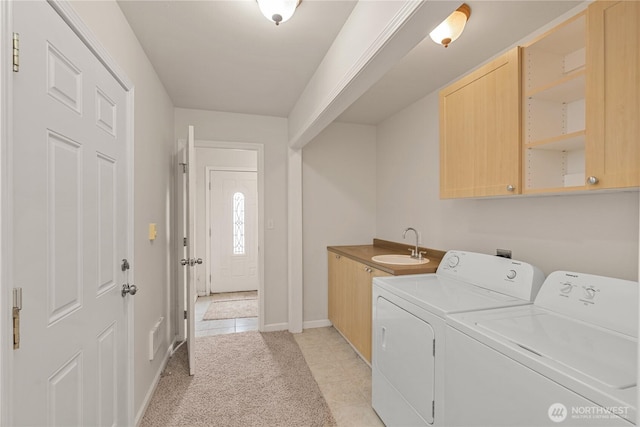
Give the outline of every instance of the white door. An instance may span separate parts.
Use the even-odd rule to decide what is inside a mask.
[[[197,294],[195,290],[195,283],[196,273],[195,269],[197,264],[202,264],[202,259],[196,257],[195,231],[196,225],[196,172],[194,127],[189,125],[188,132],[188,137],[186,149],[186,198],[183,198],[185,202],[184,228],[187,232],[186,248],[187,258],[182,259],[182,264],[186,270],[187,342],[190,375],[194,375],[195,371],[195,303],[197,298]]]
[[[210,199],[211,205],[209,210],[211,214],[211,269],[212,275],[211,292],[232,292],[258,290],[258,253],[257,176],[257,172],[219,171],[210,171],[211,192]]]
[[[20,33],[20,71],[13,75],[14,138],[11,145],[13,287],[21,288],[23,302],[20,314],[20,345],[13,353],[12,388],[12,425],[71,426],[131,424],[128,391],[132,370],[128,358],[128,313],[133,303],[131,294],[121,295],[123,284],[127,283],[129,270],[120,268],[128,254],[127,93],[46,1],[13,2],[15,32]]]

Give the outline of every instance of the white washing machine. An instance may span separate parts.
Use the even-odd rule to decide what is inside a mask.
[[[445,423],[449,426],[619,426],[633,426],[636,420],[638,313],[638,283],[586,274],[558,271],[547,277],[533,305],[453,315],[447,319],[447,373],[445,381]]]
[[[532,265],[519,261],[482,254],[459,251],[449,251],[445,255],[435,274],[429,274],[373,278],[372,406],[386,426],[412,426],[443,425],[443,409],[445,354],[445,316],[451,313],[530,304],[544,280],[542,272]]]

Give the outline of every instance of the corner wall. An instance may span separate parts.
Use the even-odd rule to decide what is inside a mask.
[[[170,247],[170,205],[173,178],[172,157],[174,148],[173,121],[173,104],[120,9],[115,1],[72,1],[71,4],[96,37],[134,84],[134,237],[134,256],[132,267],[139,292],[135,297],[134,335],[134,384],[133,411],[138,420],[163,366],[163,361],[172,342],[175,331],[169,326],[173,324],[169,298],[171,270]],[[164,339],[154,361],[148,361],[147,336],[160,317],[164,317]],[[152,242],[148,240],[148,223],[156,223],[158,227],[157,239]]]
[[[514,258],[537,265],[547,274],[562,269],[634,280],[638,280],[638,232],[639,204],[637,191],[534,197],[517,196],[508,198],[439,200],[439,140],[438,93],[434,92],[379,124],[377,151],[377,237],[390,240],[398,240],[404,227],[413,226],[422,233],[422,245],[443,250],[456,249],[494,254],[497,248],[512,249]]]
[[[303,148],[303,244],[304,278],[303,282],[304,328],[328,326],[328,283],[327,246],[366,244],[371,244],[375,233],[376,185],[376,130],[374,126],[339,123],[333,123]]]
[[[274,228],[268,230],[263,223],[265,244],[264,253],[265,260],[264,271],[264,321],[266,330],[288,329],[287,236],[287,118],[176,108],[174,112],[175,140],[187,138],[187,126],[195,125],[195,140],[260,143],[264,145],[264,214],[265,222],[273,221]]]

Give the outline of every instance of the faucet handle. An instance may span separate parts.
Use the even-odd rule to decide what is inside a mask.
[[[418,256],[418,254],[416,252],[414,248],[407,248],[408,251],[411,251],[411,256],[414,257]]]
[[[420,251],[418,254],[418,259],[421,260],[423,259],[423,254],[427,253],[424,251]]]

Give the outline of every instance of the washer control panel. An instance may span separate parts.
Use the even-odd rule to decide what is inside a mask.
[[[638,337],[638,282],[629,281],[620,279],[566,271],[557,271],[550,274],[544,282],[534,304],[543,308],[593,324],[633,336]]]
[[[536,267],[524,262],[490,255],[471,252],[453,250],[447,252],[438,267],[437,274],[453,278],[514,297],[530,301],[534,299],[544,279],[542,272]]]

